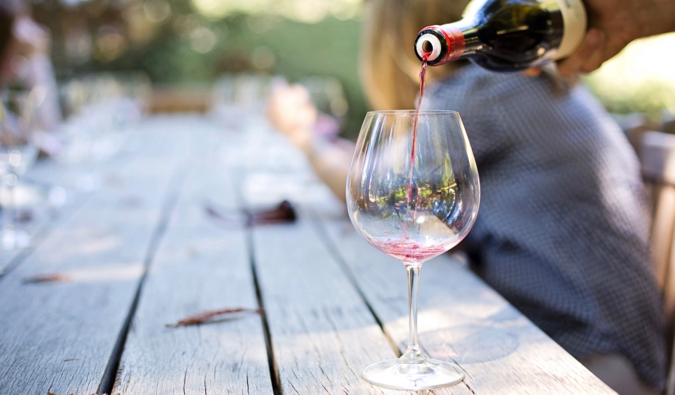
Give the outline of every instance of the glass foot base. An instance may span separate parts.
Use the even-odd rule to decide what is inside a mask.
[[[413,364],[403,363],[398,359],[392,359],[375,363],[368,366],[363,370],[362,375],[365,380],[372,384],[385,388],[401,390],[420,390],[444,387],[454,385],[460,382],[464,379],[464,374],[457,365],[443,361],[428,359],[421,363]]]
[[[24,231],[16,229],[5,229],[0,231],[0,247],[2,250],[9,251],[27,248],[30,246],[31,236]]]

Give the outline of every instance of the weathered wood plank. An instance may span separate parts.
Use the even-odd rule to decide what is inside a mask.
[[[289,224],[257,226],[252,229],[255,266],[270,332],[272,347],[282,391],[288,394],[346,393],[355,394],[382,393],[400,394],[402,392],[385,390],[370,385],[361,378],[361,371],[369,363],[382,359],[396,357],[394,352],[367,306],[317,233],[312,221],[300,209],[298,222]],[[271,172],[263,173],[256,172],[245,175],[243,190],[246,203],[252,206],[277,202],[286,197],[299,206],[320,196],[319,201],[327,196],[322,185],[317,192],[313,185],[315,179],[308,173]]]
[[[645,178],[662,182],[668,184],[675,184],[675,135],[665,133],[656,131],[648,131],[643,135],[639,151],[642,172]]]
[[[657,283],[662,295],[665,317],[668,350],[674,350],[675,318],[675,248],[675,190],[675,136],[668,132],[673,130],[674,122],[665,123],[662,131],[648,131],[644,133],[639,143],[639,153],[644,181],[651,194],[652,202],[652,216],[651,243],[654,269]],[[675,393],[675,350],[670,353],[669,362],[667,391],[669,395]]]
[[[0,250],[0,277],[13,269],[23,261],[45,238],[62,220],[70,215],[80,207],[82,203],[86,200],[87,196],[71,192],[67,193],[64,187],[59,192],[68,195],[65,202],[53,202],[49,200],[50,189],[60,185],[54,184],[54,180],[63,168],[52,161],[44,159],[37,162],[24,177],[21,177],[15,191],[17,227],[31,235],[31,244],[27,249],[10,251]],[[101,170],[103,172],[119,166],[119,162],[115,161],[110,163],[106,163]],[[2,221],[6,220],[3,212]],[[3,200],[8,198],[3,195]]]
[[[370,361],[394,357],[394,353],[368,309],[316,235],[310,224],[302,220],[296,224],[259,227],[254,230],[255,259],[276,362],[282,388],[285,393],[370,393],[379,392],[360,378],[360,371]]]
[[[164,328],[165,324],[203,310],[257,305],[246,243],[252,241],[254,264],[269,327],[276,371],[285,393],[400,393],[371,386],[359,377],[363,366],[396,355],[364,300],[364,295],[397,345],[407,337],[405,273],[401,264],[379,253],[360,239],[344,216],[324,212],[328,191],[307,173],[304,163],[287,161],[283,148],[275,150],[270,141],[256,134],[244,136],[223,151],[212,125],[197,117],[160,117],[145,126],[143,149],[128,157],[101,191],[92,195],[72,216],[63,220],[26,261],[0,280],[0,394],[46,393],[67,394],[95,393],[114,363],[108,366],[121,328],[129,315],[137,290],[142,291],[125,347],[115,390],[125,393],[272,393],[260,318],[254,314],[237,320],[185,328]],[[420,326],[422,344],[436,357],[457,360],[469,373],[465,384],[435,393],[605,393],[607,388],[466,269],[439,259],[425,266],[422,277]],[[249,235],[239,228],[220,228],[204,219],[200,200],[206,196],[226,207],[234,207],[229,175],[217,172],[220,163],[225,173],[232,170],[270,169],[276,170],[244,186],[247,205],[273,204],[286,197],[302,207],[320,202],[322,227],[305,210],[296,224],[255,227]],[[163,234],[161,225],[170,212],[170,197],[182,184],[171,175],[187,166],[181,161],[191,154],[197,163],[154,257],[153,243]],[[73,282],[23,284],[26,277],[57,272],[72,275]]]
[[[156,133],[139,132],[129,138],[128,144],[124,146],[119,154],[104,161],[97,161],[74,164],[60,164],[48,158],[38,160],[34,165],[19,181],[16,194],[18,209],[28,212],[31,218],[17,225],[32,236],[31,247],[17,251],[0,251],[0,277],[16,267],[44,240],[46,236],[85,202],[92,195],[77,188],[83,178],[88,178],[100,184],[115,188],[122,182],[118,173],[119,169],[125,167],[128,160],[137,154],[132,147],[143,147],[144,154],[153,157],[158,157],[171,154],[171,149],[166,149],[172,144],[177,148],[170,140],[158,139]],[[21,208],[22,193],[37,194],[41,196],[27,196],[31,203]],[[54,201],[50,201],[49,193],[56,193]],[[189,122],[197,117],[181,117]],[[129,204],[131,199],[127,197]]]
[[[230,169],[219,166],[217,157],[212,154],[226,141],[212,126],[203,125],[198,131],[193,132],[193,151],[194,165],[148,274],[122,357],[118,378],[113,391],[125,394],[219,394],[229,393],[271,394],[273,390],[267,356],[263,326],[259,315],[252,314],[199,326],[168,328],[164,325],[202,311],[241,307],[258,308],[251,268],[246,232],[242,225],[228,225],[224,221],[206,216],[204,204],[208,201],[217,203],[219,209],[236,211],[235,191]]]
[[[148,258],[149,249],[162,217],[163,205],[175,182],[173,177],[180,162],[186,133],[173,123],[159,120],[145,124],[144,139],[164,145],[163,155],[150,155],[156,149],[141,150],[118,170],[119,182],[113,185],[106,185],[87,200],[71,217],[66,219],[21,265],[0,280],[0,362],[0,389],[7,394],[40,394],[49,391],[60,394],[96,392],[104,376],[120,331],[128,315]],[[61,273],[71,277],[73,281],[33,284],[23,283],[27,277],[51,273]]]
[[[466,371],[464,383],[450,389],[454,394],[535,394],[549,393],[600,394],[613,392],[501,297],[466,268],[449,256],[441,256],[427,263],[422,270],[419,301],[419,337],[422,345],[432,357],[456,362]],[[407,290],[405,270],[401,263],[376,250],[359,237],[347,218],[334,210],[326,212],[325,206],[316,211],[321,218],[325,235],[332,243],[331,251],[342,260],[384,326],[386,332],[403,351],[407,341]]]
[[[675,233],[675,187],[671,185],[656,184],[652,184],[652,191],[654,198],[654,216],[651,235],[651,243],[654,267],[657,284],[661,292],[665,294],[666,281],[668,270],[671,265],[671,256],[673,249],[673,237]]]

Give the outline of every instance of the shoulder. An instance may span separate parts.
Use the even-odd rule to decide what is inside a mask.
[[[551,77],[544,75],[537,77],[528,77],[518,73],[489,71],[471,64],[459,69],[448,78],[437,82],[428,87],[426,105],[438,109],[449,104],[458,104],[465,106],[478,105],[482,102],[492,102],[499,101],[501,106],[510,106],[512,99],[527,100],[535,98],[546,101],[569,98],[572,93],[573,89],[556,87],[556,83]]]
[[[428,96],[431,100],[447,98],[450,96],[456,96],[457,93],[470,94],[483,96],[502,91],[507,92],[506,86],[517,84],[517,77],[512,73],[499,73],[486,70],[473,64],[469,64],[456,70],[447,78],[432,83],[428,88]]]
[[[479,116],[483,118],[490,118],[507,123],[515,117],[533,120],[546,118],[557,119],[556,115],[573,113],[577,117],[591,123],[604,117],[606,112],[600,104],[583,86],[564,85],[551,76],[528,77],[518,73],[500,73],[488,71],[474,65],[468,65],[460,69],[449,78],[438,82],[429,87],[423,106],[429,109],[440,109],[455,110],[466,116]]]

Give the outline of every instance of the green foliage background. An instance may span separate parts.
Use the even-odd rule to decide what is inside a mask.
[[[75,6],[66,5],[60,0],[40,0],[33,2],[33,13],[37,21],[47,26],[52,34],[52,55],[58,77],[63,80],[89,72],[110,71],[141,70],[148,74],[154,84],[184,84],[210,86],[223,74],[242,72],[253,72],[284,76],[292,82],[310,76],[333,77],[342,82],[350,109],[343,125],[343,135],[355,139],[367,108],[359,79],[358,64],[361,23],[358,16],[345,20],[327,16],[317,23],[305,23],[262,12],[254,15],[237,14],[217,19],[210,19],[197,12],[188,0],[79,0]],[[663,110],[675,108],[675,73],[654,76],[648,69],[635,68],[635,62],[650,54],[651,65],[662,65],[667,68],[675,64],[675,58],[671,51],[662,50],[675,42],[675,34],[651,44],[650,52],[645,51],[648,42],[636,43],[634,52],[626,51],[584,80],[594,93],[611,112],[661,114]],[[168,3],[172,12],[167,20],[151,24],[152,36],[141,43],[134,43],[129,14],[130,9],[142,10],[147,4]],[[66,46],[67,31],[74,26],[84,27],[91,39],[92,53],[88,59],[75,60],[69,56]],[[111,59],[99,56],[102,50],[97,43],[104,28],[118,32],[125,42],[123,51]],[[215,45],[204,54],[195,50],[195,37],[180,28],[180,20],[190,19],[195,27],[208,29],[215,39]],[[253,62],[255,51],[273,55],[274,61],[271,67],[260,68]]]
[[[90,72],[109,71],[141,70],[147,73],[153,83],[158,85],[177,84],[209,86],[221,75],[236,72],[254,72],[285,77],[292,82],[306,76],[335,77],[343,84],[349,107],[342,134],[355,138],[366,111],[366,104],[359,81],[358,70],[358,52],[361,21],[354,19],[342,20],[329,16],[317,23],[303,23],[272,15],[233,15],[221,19],[211,20],[197,13],[187,0],[169,0],[172,12],[170,19],[153,27],[154,33],[151,40],[135,46],[128,34],[128,6],[111,7],[111,0],[96,0],[83,2],[74,8],[65,6],[57,0],[44,0],[34,6],[34,15],[37,21],[47,26],[52,34],[53,59],[58,78],[63,80]],[[70,20],[86,26],[92,39],[93,56],[85,61],[75,61],[67,55],[66,34]],[[128,40],[124,52],[113,60],[102,60],[95,56],[97,49],[96,38],[102,26],[109,26],[116,29]],[[180,32],[175,22],[187,16],[200,27],[206,28],[213,32],[216,39],[214,47],[206,53],[199,53],[193,49],[194,38]],[[263,70],[257,69],[251,60],[255,51],[261,48],[274,55],[275,62],[272,67]]]
[[[191,49],[188,39],[174,37],[152,47],[143,56],[142,65],[153,81],[160,83],[211,83],[222,73],[245,71],[248,67],[245,62],[257,48],[264,47],[273,53],[276,60],[273,69],[265,72],[284,76],[292,82],[307,76],[329,76],[337,78],[343,85],[350,107],[344,133],[351,137],[357,133],[366,110],[366,106],[358,76],[358,50],[360,30],[360,22],[352,20],[343,21],[328,17],[318,24],[308,24],[285,20],[272,21],[268,30],[261,33],[255,33],[247,29],[246,17],[240,16],[223,21],[220,25],[214,22],[212,28],[220,38],[212,51],[206,54],[197,54]],[[224,33],[222,26],[226,23],[228,33]]]

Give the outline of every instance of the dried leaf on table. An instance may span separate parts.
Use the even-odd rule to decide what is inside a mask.
[[[295,210],[292,204],[288,200],[284,200],[274,208],[269,210],[263,210],[255,212],[248,212],[248,218],[249,224],[262,224],[282,222],[294,222],[297,218]]]
[[[31,283],[57,282],[65,282],[71,280],[70,276],[60,273],[54,273],[52,274],[47,274],[37,275],[30,277],[24,279],[24,283],[28,284]]]
[[[298,218],[294,207],[288,200],[284,200],[272,208],[240,211],[239,210],[231,211],[218,206],[211,202],[206,202],[204,207],[207,214],[213,218],[232,225],[243,225],[247,226],[289,222],[293,222]]]
[[[226,316],[231,314],[240,313],[244,313],[248,312],[253,313],[261,313],[263,309],[245,308],[229,308],[227,309],[223,309],[203,312],[180,320],[174,324],[166,324],[166,326],[172,328],[195,325],[199,325],[205,323],[211,322],[215,317],[222,316]]]

